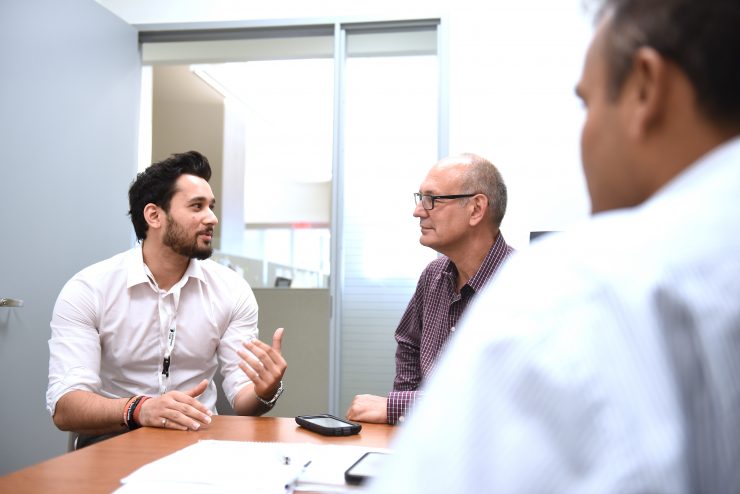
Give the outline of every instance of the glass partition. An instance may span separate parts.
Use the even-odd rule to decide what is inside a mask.
[[[395,372],[395,343],[393,333],[412,294],[421,271],[436,256],[435,252],[420,245],[418,220],[411,215],[414,209],[413,195],[431,165],[437,160],[438,108],[438,67],[436,54],[426,55],[373,55],[372,35],[361,33],[364,51],[353,56],[353,33],[347,33],[348,54],[345,67],[345,93],[343,174],[341,184],[343,188],[341,245],[343,252],[341,298],[341,378],[339,412],[346,410],[355,394],[366,393],[385,395],[391,389]],[[377,48],[383,47],[383,33],[378,33]]]

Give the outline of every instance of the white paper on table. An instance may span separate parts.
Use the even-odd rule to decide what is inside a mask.
[[[293,490],[319,490],[327,492],[342,492],[352,490],[344,481],[344,471],[367,451],[390,451],[385,449],[355,446],[323,445],[304,443],[279,443],[209,440],[203,440],[141,467],[121,480],[122,486],[115,492],[122,494],[133,492],[142,493],[141,489],[177,488],[178,494],[232,491],[249,492],[257,494],[284,494]],[[285,457],[290,459],[286,465]]]
[[[294,490],[299,491],[344,492],[359,490],[360,488],[345,484],[344,472],[367,452],[374,451],[390,453],[389,449],[354,446],[306,444],[311,455],[312,461],[300,478]],[[289,446],[305,446],[293,444]]]

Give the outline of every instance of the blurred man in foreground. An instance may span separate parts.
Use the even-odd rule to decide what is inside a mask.
[[[594,217],[566,234],[552,236],[510,260],[474,303],[395,446],[395,457],[374,488],[376,492],[713,492],[736,492],[740,483],[740,211],[740,0],[606,0],[598,16],[598,24],[576,92],[588,108],[582,135],[582,156]]]

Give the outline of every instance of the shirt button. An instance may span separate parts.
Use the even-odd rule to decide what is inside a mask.
[[[401,416],[399,416],[397,421],[399,422],[397,423],[403,423],[405,420],[405,418],[402,414]]]
[[[453,326],[450,328],[450,332],[455,332],[456,328],[457,327]]]

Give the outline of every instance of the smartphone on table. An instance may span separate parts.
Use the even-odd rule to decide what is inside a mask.
[[[390,456],[388,453],[378,452],[367,452],[362,456],[351,466],[345,471],[345,480],[348,484],[355,485],[360,485],[372,478],[376,477],[381,470],[383,466]]]
[[[320,434],[330,436],[345,436],[359,433],[361,429],[361,425],[356,423],[345,420],[329,414],[322,414],[318,415],[303,415],[295,417],[296,423],[302,427]]]

